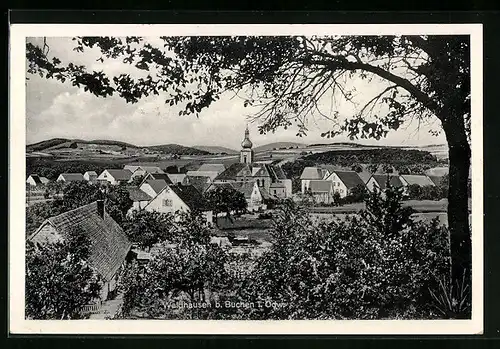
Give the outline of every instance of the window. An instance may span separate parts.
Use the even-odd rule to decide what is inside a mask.
[[[172,200],[170,199],[163,199],[163,206],[167,207],[171,207],[172,205]]]
[[[340,189],[340,193],[343,193],[343,189]]]

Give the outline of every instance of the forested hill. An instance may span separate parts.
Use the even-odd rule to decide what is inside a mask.
[[[188,147],[176,144],[171,144],[148,146],[139,146],[121,141],[109,140],[86,140],[76,139],[54,138],[28,145],[26,147],[26,152],[48,152],[66,149],[86,148],[91,145],[93,149],[109,150],[110,147],[115,147],[117,151],[124,149],[134,149],[139,150],[146,149],[151,151],[155,151],[167,154],[192,155],[207,155],[212,153],[205,150]]]
[[[313,154],[306,156],[304,160],[313,162],[319,164],[332,164],[342,166],[351,166],[357,164],[390,164],[395,166],[400,165],[413,165],[418,164],[435,165],[437,162],[437,158],[429,152],[420,150],[396,148],[385,147],[387,148],[357,150],[353,149],[336,150]]]

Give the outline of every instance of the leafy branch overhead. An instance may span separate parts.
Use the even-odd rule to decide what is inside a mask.
[[[136,78],[124,73],[108,77],[101,71],[88,71],[85,67],[71,63],[64,64],[56,57],[50,58],[46,49],[27,42],[27,55],[30,73],[71,83],[101,97],[116,95],[133,104],[145,97],[163,94],[168,105],[183,105],[182,115],[196,115],[227,93],[240,97],[244,106],[255,107],[254,117],[262,122],[259,130],[263,133],[295,125],[299,127],[298,136],[305,135],[307,131],[307,118],[316,115],[332,120],[332,129],[324,131],[323,135],[329,137],[345,131],[351,137],[374,138],[378,139],[387,135],[390,130],[396,130],[410,117],[420,121],[434,114],[444,123],[451,113],[466,120],[470,119],[469,40],[467,36],[344,36],[334,37],[304,36],[282,37],[161,37],[163,47],[155,47],[143,37],[74,37],[75,51],[82,52],[88,49],[100,50],[101,60],[108,59],[120,60],[144,72],[144,77]],[[361,78],[369,82],[382,81],[385,85],[378,95],[358,106],[358,115],[341,115],[332,108],[325,108],[325,104],[339,99],[356,103],[357,92],[348,82],[354,78]],[[383,111],[376,109],[381,105],[385,106]]]

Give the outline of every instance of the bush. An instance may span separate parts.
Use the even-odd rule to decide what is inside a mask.
[[[431,305],[433,301],[429,289],[436,286],[436,276],[445,275],[449,267],[448,242],[448,231],[434,220],[430,223],[416,222],[411,218],[412,210],[401,206],[402,192],[391,188],[387,191],[385,199],[377,191],[367,199],[365,211],[358,217],[349,217],[344,220],[318,223],[311,218],[307,212],[289,202],[278,211],[272,233],[273,245],[258,261],[245,285],[240,291],[242,299],[256,303],[282,304],[276,307],[255,307],[248,312],[249,319],[331,319],[434,318],[440,315]]]
[[[272,217],[272,213],[268,212],[263,212],[265,213],[261,213],[258,215],[258,219],[271,219]]]

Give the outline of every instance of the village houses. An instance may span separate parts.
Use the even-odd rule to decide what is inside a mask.
[[[213,222],[213,213],[211,207],[210,209],[202,196],[194,186],[188,185],[171,185],[173,186],[166,185],[158,194],[151,199],[144,209],[148,211],[155,211],[163,213],[169,213],[174,214],[178,212],[183,212],[187,213],[195,210],[201,212],[207,223],[212,224]]]
[[[247,205],[247,211],[255,211],[266,208],[266,204],[264,202],[264,197],[262,194],[262,189],[258,186],[256,181],[252,182],[233,182],[217,183],[213,183],[205,190],[208,192],[216,188],[220,187],[224,187],[236,190],[244,194]]]
[[[352,171],[332,171],[326,178],[326,180],[332,182],[333,188],[334,193],[338,193],[342,199],[343,198],[351,194],[351,192],[356,186],[365,187],[365,183],[363,181],[356,172]]]
[[[86,171],[83,176],[85,180],[91,183],[96,183],[97,181],[98,176],[96,172],[94,171]]]
[[[48,183],[49,181],[46,177],[42,177],[36,174],[32,174],[27,178],[26,183],[33,187],[42,186]]]
[[[126,189],[132,202],[132,206],[127,213],[128,214],[129,214],[136,210],[141,210],[145,208],[145,207],[149,202],[152,198],[151,196],[146,193],[146,192],[135,186],[127,186]]]
[[[127,183],[131,180],[132,174],[131,170],[125,169],[106,169],[98,176],[98,180],[105,181],[112,185],[117,185],[125,183]]]
[[[124,170],[128,170],[132,172],[131,176],[130,181],[134,180],[135,178],[147,176],[145,175],[150,174],[164,174],[164,172],[160,167],[154,166],[138,166],[126,165],[125,167],[124,165]]]
[[[139,188],[142,191],[149,195],[150,197],[154,197],[164,189],[168,184],[165,180],[161,179],[149,179],[141,184]]]
[[[266,163],[259,163],[254,161],[253,145],[249,137],[248,126],[245,131],[244,139],[242,142],[242,148],[240,152],[240,162],[232,164],[215,178],[213,180],[214,183],[247,182],[256,182],[258,187],[265,192],[269,196],[283,198],[291,197],[292,193],[292,183],[290,179],[287,179],[283,171],[280,166]]]
[[[81,173],[63,173],[58,176],[57,181],[64,182],[72,182],[85,181],[85,179]]]

